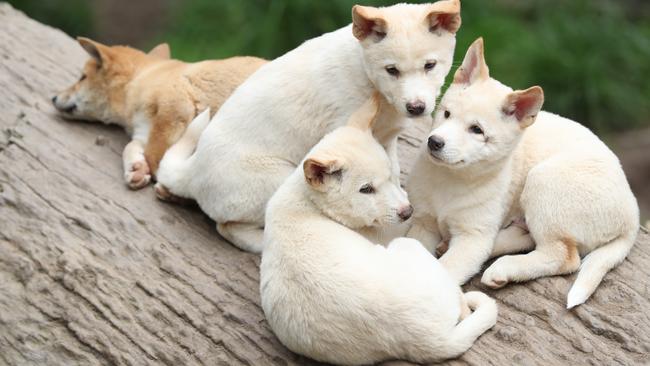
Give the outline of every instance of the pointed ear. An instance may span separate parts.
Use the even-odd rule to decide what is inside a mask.
[[[340,171],[342,167],[342,164],[339,160],[315,157],[311,157],[304,160],[303,167],[304,175],[307,182],[315,189],[321,191],[325,191],[327,180]]]
[[[454,75],[454,83],[467,84],[471,84],[479,80],[485,80],[489,78],[489,69],[485,61],[484,52],[484,45],[483,38],[479,38],[472,43],[466,54],[463,62]]]
[[[97,61],[98,66],[101,66],[107,59],[107,54],[109,49],[110,48],[100,43],[84,37],[77,37],[78,42],[87,53]]]
[[[520,124],[521,128],[525,128],[533,124],[544,103],[544,96],[543,89],[537,85],[528,89],[521,91],[515,91],[507,96],[503,106],[503,113],[509,116],[514,116]]]
[[[348,120],[347,125],[366,131],[370,131],[376,121],[383,102],[383,96],[379,92],[375,91],[371,97],[357,110],[352,115]]]
[[[171,55],[170,46],[166,43],[161,43],[153,48],[148,54],[150,56],[158,57],[164,59],[170,59]]]
[[[371,36],[377,42],[384,38],[386,35],[387,27],[387,23],[378,8],[356,5],[352,9],[353,31],[353,35],[360,41],[362,41]]]
[[[457,32],[461,25],[461,17],[460,12],[461,6],[459,0],[447,0],[445,1],[441,1],[431,4],[429,12],[426,18],[429,25],[429,28],[432,33],[436,33],[444,30],[454,34]]]

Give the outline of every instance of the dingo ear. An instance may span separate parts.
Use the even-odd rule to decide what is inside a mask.
[[[429,28],[432,33],[436,33],[444,30],[454,34],[457,32],[461,25],[461,17],[460,12],[461,6],[459,0],[448,0],[444,1],[440,1],[430,5],[430,12],[427,16],[426,19],[429,25]]]
[[[96,60],[99,68],[107,59],[107,55],[109,47],[104,45],[100,43],[84,37],[77,37],[77,41],[88,54]]]
[[[342,168],[342,164],[339,160],[333,159],[328,159],[316,157],[311,157],[304,160],[303,167],[304,175],[307,182],[315,189],[321,191],[325,191],[327,181],[340,172]]]
[[[381,107],[383,96],[379,92],[375,91],[373,95],[357,110],[352,115],[349,119],[347,125],[358,128],[364,131],[371,130],[377,118]]]
[[[544,103],[544,96],[543,89],[537,85],[528,89],[521,91],[515,91],[507,96],[503,106],[503,112],[508,116],[514,116],[520,124],[521,128],[525,128],[533,124]]]
[[[170,46],[166,43],[161,43],[153,48],[148,54],[149,56],[153,56],[165,59],[170,59],[171,55]]]
[[[471,84],[479,80],[485,80],[489,78],[489,69],[485,61],[484,52],[484,43],[482,37],[474,41],[467,51],[463,62],[454,75],[454,83],[467,84]]]
[[[378,8],[355,5],[352,9],[353,30],[353,34],[360,42],[371,36],[377,42],[384,38],[386,35],[387,27],[387,23]]]

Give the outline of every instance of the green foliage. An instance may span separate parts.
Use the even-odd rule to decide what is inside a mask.
[[[484,36],[486,44],[486,55],[492,76],[515,88],[525,88],[536,84],[544,87],[546,98],[545,109],[574,119],[599,132],[606,132],[633,128],[650,124],[650,84],[645,80],[650,74],[650,19],[638,15],[648,10],[648,4],[639,3],[641,10],[628,1],[573,0],[566,1],[535,0],[523,2],[463,1],[463,26],[458,37],[457,60],[462,59],[463,52],[476,37]]]
[[[227,0],[194,0],[190,2],[178,2],[172,11],[175,16],[167,33],[161,36],[160,40],[166,40],[171,43],[173,51],[192,60],[204,59],[206,56],[216,58],[239,54],[254,55],[270,59],[274,58],[296,47],[306,40],[339,28],[349,23],[354,2],[346,0],[315,1],[311,0],[253,0],[242,2],[234,2]]]
[[[633,128],[650,124],[650,84],[645,80],[650,74],[650,1],[640,0],[462,0],[463,25],[458,35],[456,63],[460,63],[469,44],[481,35],[486,41],[486,56],[493,76],[514,88],[524,88],[534,85],[542,85],[546,95],[545,109],[577,120],[600,133]],[[159,42],[166,41],[170,43],[174,57],[190,61],[243,54],[274,58],[296,47],[306,40],[350,23],[350,10],[355,0],[255,0],[239,1],[217,0],[168,0],[170,5],[168,24],[156,37],[135,45],[147,49]],[[65,30],[71,35],[92,34],[92,19],[88,10],[90,1],[76,0],[11,0],[12,4],[40,20]],[[390,5],[396,1],[368,0],[365,5]]]

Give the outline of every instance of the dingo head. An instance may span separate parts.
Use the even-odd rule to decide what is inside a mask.
[[[447,0],[429,4],[416,5],[412,4],[399,4],[384,8],[367,7],[357,5],[352,8],[353,34],[361,42],[366,73],[374,85],[395,108],[409,117],[428,116],[433,112],[437,98],[446,76],[451,69],[456,40],[454,35],[461,25],[460,0]]]
[[[350,118],[347,126],[339,128],[323,138],[306,157],[303,164],[304,176],[309,187],[308,194],[312,202],[328,217],[350,228],[358,228],[370,226],[383,226],[408,220],[413,210],[405,193],[391,176],[391,163],[384,149],[372,136],[371,129],[378,111],[381,96],[376,95],[366,103]]]
[[[483,53],[483,41],[480,37],[470,47],[461,66],[454,75],[454,81],[445,94],[434,117],[433,129],[427,141],[428,152],[433,163],[451,168],[460,168],[470,166],[476,163],[493,163],[501,161],[509,156],[515,148],[526,128],[533,124],[544,100],[543,90],[538,85],[522,91],[515,91],[490,77]]]
[[[97,120],[109,123],[120,123],[125,101],[125,86],[132,78],[138,64],[148,56],[164,59],[169,59],[169,47],[165,43],[154,48],[148,55],[138,50],[122,46],[116,46],[110,47],[86,38],[79,37],[78,42],[91,57],[85,64],[80,79],[70,87],[53,98],[52,101],[57,110],[66,118],[85,120]]]

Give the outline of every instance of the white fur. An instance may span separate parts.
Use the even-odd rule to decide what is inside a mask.
[[[328,135],[306,155],[304,167],[295,170],[273,196],[268,205],[264,235],[265,248],[262,256],[260,285],[262,306],[269,324],[281,342],[293,351],[321,361],[339,364],[369,364],[388,359],[405,359],[417,362],[431,362],[459,356],[469,348],[480,335],[495,324],[497,316],[496,303],[484,294],[475,292],[465,294],[439,263],[416,240],[405,238],[394,239],[388,247],[372,243],[354,230],[373,221],[386,225],[399,221],[395,214],[408,202],[403,192],[391,177],[391,164],[386,153],[369,132],[352,127],[341,127]],[[320,184],[310,185],[305,175],[311,161],[327,162],[330,168]],[[377,191],[373,194],[363,194],[358,189],[370,181]],[[471,315],[467,306],[475,311]]]
[[[170,164],[176,164],[172,159],[177,159],[184,160],[191,156],[194,151],[194,149],[201,134],[210,123],[210,108],[207,108],[193,119],[186,129],[183,135],[170,149],[172,152],[167,158]],[[164,171],[164,173],[169,173],[168,171]]]
[[[204,211],[219,224],[217,228],[221,235],[243,249],[256,252],[261,252],[265,205],[270,197],[308,152],[324,135],[345,123],[347,117],[369,97],[374,86],[392,103],[384,109],[374,131],[375,135],[390,153],[394,172],[399,172],[396,153],[396,139],[407,118],[405,103],[413,98],[425,99],[429,112],[433,109],[437,95],[451,66],[456,35],[446,31],[430,32],[426,17],[438,4],[413,5],[401,4],[387,8],[375,9],[387,21],[386,38],[377,42],[372,36],[360,41],[353,36],[351,25],[310,40],[294,50],[262,67],[237,89],[217,113],[199,141],[195,154],[187,160],[172,158],[170,151],[162,161],[159,172],[159,181],[175,195],[195,199]],[[386,64],[395,64],[402,69],[402,78],[391,77],[385,70]],[[423,70],[426,60],[437,60],[436,68],[428,72]],[[425,113],[421,118],[426,124],[431,118]],[[455,0],[440,3],[459,6]]]
[[[606,273],[625,258],[633,244],[639,227],[639,209],[617,158],[594,134],[579,124],[556,115],[539,111],[543,97],[537,87],[519,93],[490,78],[483,58],[482,41],[477,41],[470,49],[455,82],[443,98],[434,119],[434,128],[430,135],[445,140],[444,149],[433,152],[424,144],[407,186],[416,209],[414,224],[408,235],[422,241],[431,249],[440,241],[450,240],[449,250],[441,258],[441,262],[461,284],[477,273],[493,251],[497,255],[536,249],[527,254],[501,257],[484,272],[481,282],[492,287],[500,287],[511,281],[523,281],[545,276],[568,273],[578,270],[581,256],[589,255],[583,260],[581,270],[568,298],[568,308],[583,303],[593,292]],[[530,234],[509,224],[524,218]],[[485,134],[472,133],[469,129],[477,123]],[[513,105],[512,100],[523,101],[522,96],[528,96],[528,103]]]
[[[147,185],[151,179],[151,173],[144,174],[144,178],[137,180],[133,178],[140,166],[147,166],[144,153],[149,137],[151,122],[144,113],[141,112],[134,115],[131,126],[126,130],[131,136],[132,140],[126,145],[123,151],[123,164],[125,181],[133,188],[139,188]],[[136,181],[138,183],[130,183]]]

